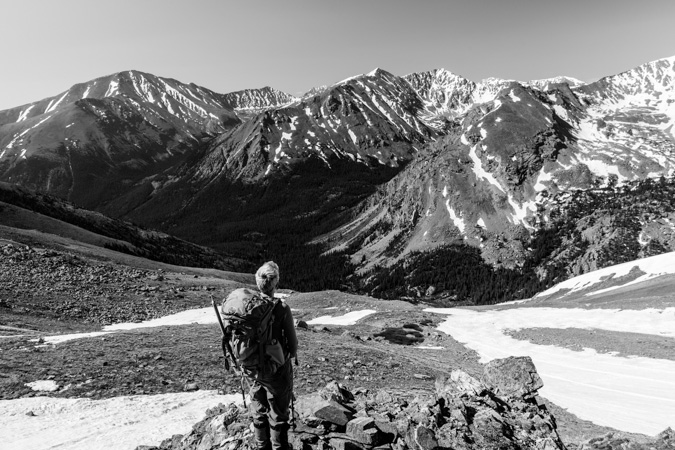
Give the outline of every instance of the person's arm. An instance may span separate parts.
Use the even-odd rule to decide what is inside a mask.
[[[294,322],[290,307],[284,303],[284,308],[286,308],[284,320],[283,325],[283,332],[285,337],[286,343],[286,348],[291,358],[295,358],[297,353],[298,342],[295,330]]]

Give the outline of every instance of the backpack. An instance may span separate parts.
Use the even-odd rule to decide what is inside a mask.
[[[232,292],[225,300],[221,308],[223,323],[226,332],[223,337],[223,352],[229,353],[234,362],[244,374],[252,378],[258,378],[274,374],[286,361],[280,337],[273,335],[273,323],[277,320],[281,321],[284,317],[276,317],[275,310],[285,311],[278,298],[271,301],[258,292],[247,288],[240,288]]]

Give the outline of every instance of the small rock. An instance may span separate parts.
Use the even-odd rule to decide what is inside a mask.
[[[198,387],[197,383],[186,383],[184,387],[184,391],[187,392],[195,391],[199,390],[199,385]]]

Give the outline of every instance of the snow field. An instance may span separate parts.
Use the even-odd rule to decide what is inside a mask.
[[[481,312],[456,308],[452,309],[427,309],[426,311],[449,315],[446,320],[437,328],[480,354],[481,362],[512,356],[530,356],[544,382],[541,395],[583,419],[624,431],[654,435],[675,424],[675,361],[638,357],[619,357],[609,354],[600,354],[592,349],[574,351],[555,346],[538,345],[515,339],[505,334],[505,330],[516,330],[529,327],[560,328],[574,327],[639,333],[675,337],[675,309],[634,311],[628,310],[602,310],[529,308]]]
[[[214,391],[199,391],[192,393],[127,396],[101,400],[94,400],[82,398],[70,399],[39,397],[0,401],[0,415],[2,422],[0,429],[0,440],[2,448],[16,450],[20,449],[43,450],[53,449],[84,450],[132,450],[139,445],[159,445],[161,441],[175,434],[187,434],[195,423],[204,418],[205,411],[218,405],[241,401],[241,395],[219,395]],[[31,411],[35,416],[27,415]]]
[[[372,310],[361,310],[359,311],[352,311],[341,316],[323,316],[307,321],[308,325],[319,325],[317,324],[326,325],[353,325],[359,320],[369,315],[376,313],[378,311]]]
[[[588,288],[595,284],[600,283],[604,279],[613,275],[615,278],[627,275],[634,267],[638,267],[645,274],[630,283],[633,284],[663,275],[671,274],[675,274],[675,252],[672,252],[641,259],[604,268],[575,277],[560,283],[545,291],[538,294],[537,297],[546,297],[564,289],[568,289],[573,292]],[[586,295],[591,295],[619,288],[628,285],[628,283],[621,285],[595,292]]]

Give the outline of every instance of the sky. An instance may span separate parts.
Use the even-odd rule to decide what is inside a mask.
[[[192,82],[220,93],[270,86],[296,96],[320,85],[328,85],[378,67],[400,76],[415,72],[443,68],[474,81],[494,77],[525,81],[567,74],[587,82],[624,71],[647,62],[675,55],[675,3],[671,0],[383,0],[191,0],[58,0],[0,0],[2,59],[0,74],[0,111],[59,94],[74,84],[118,72],[134,69],[188,83]]]

